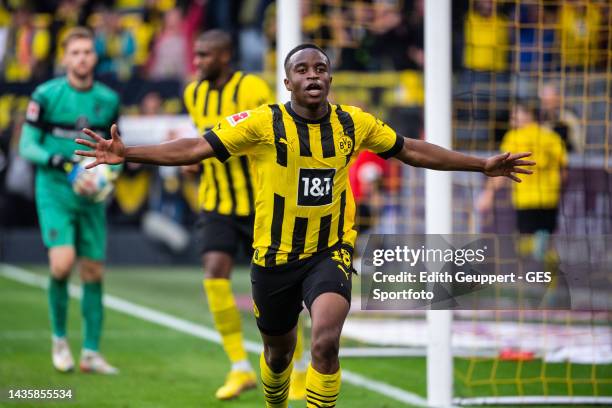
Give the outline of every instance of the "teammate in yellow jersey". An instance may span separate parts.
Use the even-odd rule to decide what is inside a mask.
[[[241,246],[247,255],[252,256],[254,210],[253,183],[246,155],[231,158],[224,162],[215,159],[205,160],[200,164],[184,167],[189,171],[198,173],[202,169],[199,193],[200,214],[197,226],[197,231],[205,277],[203,284],[216,329],[221,336],[224,349],[232,365],[225,382],[216,392],[216,397],[223,400],[237,397],[241,392],[255,387],[257,379],[248,359],[243,340],[240,316],[231,288],[230,278],[235,258]],[[194,45],[194,64],[198,73],[198,79],[187,86],[184,92],[184,103],[194,124],[202,135],[226,117],[236,112],[252,109],[271,101],[271,93],[267,84],[256,76],[233,70],[231,65],[232,53],[232,40],[229,34],[220,30],[210,30],[199,36]],[[297,362],[305,367],[295,375],[291,385],[294,396],[304,398],[306,367],[300,352]]]
[[[386,158],[394,157],[410,165],[440,170],[478,171],[490,176],[504,176],[520,182],[515,173],[531,174],[523,166],[534,165],[531,161],[522,160],[530,153],[501,154],[485,159],[464,155],[418,140],[403,138],[381,121],[355,107],[329,104],[328,95],[332,77],[329,57],[313,44],[302,44],[291,51],[285,59],[286,87],[291,93],[291,101],[283,105],[265,105],[253,110],[232,115],[219,123],[202,138],[178,140],[158,145],[125,147],[114,128],[112,141],[106,141],[89,130],[83,130],[96,141],[79,140],[96,151],[78,151],[78,154],[97,158],[92,165],[133,161],[164,165],[185,165],[215,156],[223,162],[233,155],[247,154],[256,173],[254,252],[251,278],[256,320],[265,346],[259,361],[266,407],[287,407],[288,382],[292,369],[291,358],[296,342],[296,323],[304,301],[312,320],[311,363],[308,368],[306,383],[307,407],[334,407],[340,391],[339,341],[342,327],[350,307],[352,268],[352,248],[357,234],[353,230],[355,206],[348,180],[348,169],[352,157],[365,148]]]
[[[525,254],[531,254],[536,259],[546,261],[547,267],[554,268],[556,261],[556,254],[549,244],[550,235],[556,230],[558,209],[561,195],[561,188],[563,180],[567,175],[567,155],[564,142],[557,133],[537,123],[534,108],[523,101],[519,101],[512,109],[511,122],[512,129],[505,134],[501,146],[502,151],[527,149],[532,152],[534,159],[537,163],[534,176],[527,179],[524,183],[513,186],[512,195],[513,206],[516,211],[517,228],[519,233],[524,234],[520,241],[520,253]],[[504,179],[490,179],[487,183],[485,189],[478,202],[478,209],[482,212],[490,210],[493,206],[496,191],[503,187]]]

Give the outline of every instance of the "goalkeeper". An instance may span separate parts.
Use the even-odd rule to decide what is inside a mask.
[[[63,62],[67,72],[65,76],[53,79],[38,86],[31,96],[20,141],[20,154],[37,166],[36,179],[36,203],[43,241],[48,250],[51,273],[48,294],[52,332],[52,359],[54,367],[61,372],[74,370],[74,362],[67,340],[68,279],[78,256],[82,288],[81,308],[84,321],[83,345],[80,363],[81,371],[115,375],[119,371],[107,363],[99,352],[103,318],[102,293],[102,274],[106,245],[106,219],[104,199],[111,189],[99,187],[95,172],[84,171],[72,155],[77,145],[74,141],[83,126],[93,127],[104,133],[117,118],[119,106],[118,94],[93,80],[93,72],[97,59],[94,49],[93,35],[88,28],[77,27],[68,32],[63,42],[64,52]],[[110,175],[116,174],[118,167],[114,166]]]

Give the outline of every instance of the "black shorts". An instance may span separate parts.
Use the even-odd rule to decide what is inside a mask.
[[[274,336],[286,334],[296,326],[303,302],[309,310],[317,297],[324,293],[336,293],[341,295],[350,303],[351,299],[352,277],[354,270],[352,266],[352,248],[336,246],[330,249],[302,260],[272,267],[264,267],[253,264],[251,268],[251,279],[254,304],[254,312],[259,329],[264,334]]]
[[[237,216],[228,216],[206,211],[202,211],[199,215],[196,225],[196,237],[199,247],[200,253],[204,254],[211,251],[219,251],[227,253],[232,257],[236,256],[240,247],[242,247],[246,255],[250,258],[253,252],[252,246],[253,240],[254,216],[248,216],[243,217]]]
[[[516,211],[517,225],[520,234],[532,234],[538,231],[546,231],[552,234],[556,230],[557,224],[557,220],[558,208],[554,208],[550,209],[521,209]]]

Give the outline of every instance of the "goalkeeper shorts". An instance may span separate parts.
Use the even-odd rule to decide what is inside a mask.
[[[352,276],[354,272],[352,265],[352,248],[336,245],[330,249],[301,260],[271,267],[263,267],[252,263],[251,272],[252,293],[254,302],[254,312],[259,330],[265,335],[276,336],[286,334],[296,326],[303,302],[309,310],[315,299],[323,293],[336,293],[344,297],[350,304],[351,300]]]
[[[75,248],[77,256],[86,258],[96,261],[103,261],[106,253],[106,209],[104,203],[86,203],[78,197],[71,201],[55,199],[48,194],[37,194],[36,202],[40,228],[44,244],[48,248],[67,245]]]

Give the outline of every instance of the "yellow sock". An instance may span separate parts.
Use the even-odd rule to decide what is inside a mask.
[[[261,380],[263,385],[264,397],[266,404],[266,408],[287,408],[288,404],[288,398],[290,378],[293,366],[292,362],[282,373],[275,373],[267,365],[263,352],[260,354],[260,360]]]
[[[247,355],[244,346],[242,332],[240,315],[231,290],[231,282],[227,279],[204,279],[203,284],[207,296],[208,304],[214,320],[216,329],[221,336],[224,349],[231,362],[234,363],[247,360]]]
[[[310,363],[307,370],[306,385],[306,394],[307,408],[326,408],[335,407],[337,398],[339,394],[341,382],[341,372],[340,368],[335,374],[323,374],[316,371]]]

